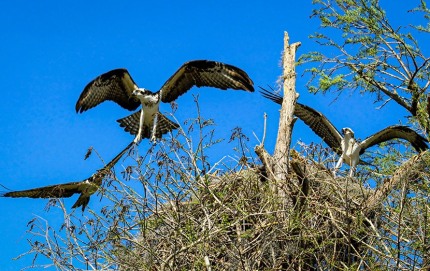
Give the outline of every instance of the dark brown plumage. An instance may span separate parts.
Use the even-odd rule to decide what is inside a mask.
[[[354,170],[360,161],[359,156],[364,153],[366,149],[378,144],[394,139],[401,139],[406,140],[414,147],[417,152],[421,152],[428,149],[428,140],[413,130],[406,126],[396,125],[390,126],[368,137],[364,140],[360,142],[356,141],[353,131],[349,128],[342,128],[343,134],[348,133],[348,137],[342,135],[328,119],[321,113],[307,106],[296,102],[294,114],[309,126],[318,136],[322,138],[324,142],[338,154],[341,156],[334,170],[339,168],[344,161],[351,166],[350,174],[351,178]],[[278,104],[282,104],[283,97],[265,89],[261,88],[262,95]]]
[[[224,90],[228,89],[241,90],[252,92],[254,91],[253,82],[244,71],[234,66],[220,62],[205,60],[195,60],[183,64],[163,85],[158,92],[154,92],[138,87],[126,69],[115,69],[99,76],[88,84],[84,89],[76,104],[76,110],[79,114],[105,101],[110,100],[115,102],[124,108],[130,110],[136,110],[141,103],[142,107],[139,117],[135,113],[118,121],[125,130],[137,135],[137,142],[140,138],[146,138],[151,136],[152,131],[156,131],[154,137],[158,138],[169,131],[178,127],[178,125],[171,122],[164,116],[158,113],[158,105],[161,102],[169,103],[175,100],[194,86],[201,87],[213,87]],[[128,125],[128,120],[133,120],[136,118],[142,121],[142,127],[138,126],[141,130],[140,135],[132,125]],[[164,128],[160,130],[154,120],[157,112],[160,120],[164,122]]]
[[[321,113],[308,106],[296,102],[294,114],[312,129],[317,135],[321,137],[326,144],[331,147],[334,151],[340,155],[342,154],[341,145],[342,135],[328,119]],[[262,96],[275,102],[276,103],[282,105],[283,97],[279,95],[262,88],[261,87],[261,91]]]
[[[141,103],[136,99],[131,98],[133,90],[138,88],[126,69],[115,69],[103,74],[99,76],[89,83],[86,86],[80,96],[75,106],[76,112],[81,113],[96,106],[101,103],[107,100],[114,101],[122,107],[129,110],[134,110],[138,108]]]
[[[169,103],[177,99],[181,95],[185,93],[194,86],[201,87],[206,86],[211,87],[215,87],[219,89],[225,90],[229,88],[237,90],[245,90],[250,92],[254,92],[253,82],[243,70],[231,65],[219,62],[204,60],[197,60],[184,63],[169,79],[168,79],[160,89],[161,95],[161,101],[165,103]]]
[[[25,190],[8,192],[1,195],[3,197],[9,197],[18,198],[22,197],[33,198],[68,198],[75,194],[80,194],[79,198],[71,208],[76,208],[82,206],[82,211],[84,211],[90,199],[90,196],[96,192],[102,184],[103,179],[109,174],[112,168],[125,153],[134,143],[131,143],[107,164],[103,168],[98,170],[90,177],[82,181],[66,183]]]
[[[123,127],[125,131],[133,135],[137,135],[139,128],[139,122],[141,111],[140,110],[122,119],[116,120],[120,123],[120,127]],[[160,138],[165,134],[174,129],[176,129],[180,126],[178,124],[171,121],[167,117],[160,113],[158,113],[158,123],[156,128],[156,132],[155,137]],[[142,132],[142,138],[149,138],[151,133],[149,126],[144,125]]]

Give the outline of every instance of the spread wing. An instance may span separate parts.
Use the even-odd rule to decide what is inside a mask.
[[[92,81],[85,87],[76,104],[76,112],[81,113],[96,106],[101,103],[107,100],[114,101],[122,107],[129,110],[135,110],[140,104],[140,102],[130,96],[134,90],[138,88],[138,87],[135,83],[126,69],[115,69],[99,76]]]
[[[75,208],[82,206],[82,212],[89,202],[90,196],[96,192],[102,183],[103,178],[109,173],[111,169],[126,152],[133,144],[133,142],[131,142],[107,164],[103,168],[98,170],[90,177],[82,181],[46,186],[32,189],[17,191],[13,191],[1,194],[0,196],[4,197],[21,198],[19,197],[36,198],[68,198],[75,194],[80,194],[80,196],[72,207]]]
[[[341,147],[342,136],[332,123],[321,113],[308,106],[298,103],[296,103],[294,115],[301,119],[304,123],[308,125],[311,129],[315,133],[331,148],[340,155],[342,154]],[[278,104],[282,104],[283,97],[279,95],[260,87],[262,96],[271,100]]]
[[[318,136],[322,138],[324,142],[340,155],[342,154],[341,147],[342,136],[332,123],[321,113],[308,106],[296,102],[295,110],[294,114],[309,126]]]
[[[390,126],[368,137],[360,143],[362,147],[360,154],[364,152],[365,149],[380,143],[394,139],[403,139],[409,141],[416,151],[421,152],[428,149],[428,145],[427,144],[428,140],[420,135],[416,132],[408,127],[404,126]]]
[[[200,87],[205,86],[218,88],[224,90],[228,89],[243,90],[253,92],[254,90],[253,83],[246,72],[234,66],[218,62],[206,60],[197,60],[184,63],[167,81],[166,81],[160,90],[161,94],[161,101],[168,103],[173,101],[181,95],[185,93],[194,86]]]
[[[82,211],[84,211],[90,199],[90,196],[95,192],[96,192],[99,186],[94,183],[89,181],[94,175],[88,179],[80,182],[74,182],[62,184],[48,186],[26,190],[8,192],[1,195],[3,197],[8,197],[19,198],[23,197],[32,198],[66,198],[70,197],[75,194],[80,194],[79,198],[71,208],[76,208],[82,205]]]
[[[90,196],[96,192],[102,184],[102,182],[106,175],[110,172],[112,168],[118,161],[134,143],[131,142],[107,164],[103,168],[98,170],[90,177],[80,182],[84,188],[81,193],[78,199],[71,208],[76,208],[82,206],[82,211],[84,211],[90,200]]]
[[[139,125],[141,110],[140,110],[122,119],[117,120],[120,124],[120,126],[124,128],[125,131],[133,135],[137,135],[139,127]],[[155,134],[156,138],[161,138],[163,134],[165,134],[174,129],[176,129],[180,126],[178,124],[168,119],[167,117],[160,113],[158,113],[158,120]],[[151,135],[151,130],[153,126],[153,122],[149,123],[144,123],[143,128],[142,134],[142,138],[149,138]]]
[[[16,198],[20,197],[37,198],[67,198],[71,196],[76,193],[81,193],[84,189],[85,184],[81,182],[72,182],[70,183],[60,184],[31,189],[27,190],[15,191],[5,193],[1,196],[6,197],[11,197]]]

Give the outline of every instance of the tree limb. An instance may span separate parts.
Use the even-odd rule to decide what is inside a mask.
[[[387,197],[393,189],[395,189],[402,181],[406,181],[415,180],[419,175],[419,173],[424,171],[427,166],[426,162],[427,162],[430,157],[430,152],[424,152],[413,157],[406,162],[397,169],[393,176],[389,180],[385,181],[383,185],[372,195],[368,198],[363,208],[363,212],[366,216],[371,214],[376,208],[378,208]]]

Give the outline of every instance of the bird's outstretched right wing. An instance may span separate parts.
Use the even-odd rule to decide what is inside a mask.
[[[315,133],[331,148],[340,155],[342,154],[341,146],[342,136],[332,123],[321,113],[308,106],[296,102],[294,113],[294,115],[301,119],[304,123],[308,125],[311,129]],[[283,97],[279,95],[260,87],[262,96],[275,102],[282,105]]]
[[[113,101],[115,102],[124,108],[130,110],[135,110],[140,104],[140,102],[131,96],[133,90],[138,88],[130,75],[126,69],[115,69],[101,75],[96,78],[86,85],[75,106],[76,112],[81,113],[96,106],[101,103],[107,100]]]
[[[243,90],[253,92],[254,90],[253,83],[246,72],[234,66],[219,62],[207,60],[195,60],[184,63],[164,84],[160,90],[162,102],[168,103],[173,101],[181,95],[185,93],[194,86],[201,87],[205,86],[209,87],[213,87],[224,90],[228,89]]]
[[[10,197],[17,198],[21,197],[36,198],[66,198],[70,197],[76,193],[80,193],[83,187],[82,182],[72,182],[70,183],[60,184],[25,190],[8,192],[1,195],[3,197]]]
[[[90,201],[90,196],[96,192],[100,187],[105,176],[109,173],[112,168],[133,144],[132,142],[101,169],[97,170],[91,177],[79,182],[74,182],[52,185],[32,189],[17,191],[13,191],[0,194],[1,197],[6,197],[19,198],[23,197],[32,198],[68,198],[75,194],[80,194],[79,198],[71,208],[76,208],[82,206],[82,212]]]

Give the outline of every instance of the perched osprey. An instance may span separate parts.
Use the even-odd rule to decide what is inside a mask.
[[[356,167],[360,161],[359,156],[364,153],[366,149],[380,143],[398,138],[409,141],[414,148],[419,152],[421,152],[428,149],[427,139],[423,137],[413,130],[405,126],[395,125],[397,126],[390,126],[368,137],[364,140],[360,142],[356,141],[353,131],[349,128],[342,128],[342,135],[329,120],[321,113],[308,106],[298,103],[296,103],[294,114],[312,129],[318,136],[322,138],[324,142],[340,156],[334,170],[334,175],[344,162],[350,166],[350,171],[349,176],[352,177]],[[283,97],[262,88],[262,95],[278,104],[282,104]]]
[[[21,197],[36,198],[68,198],[75,194],[80,194],[79,198],[71,208],[76,208],[82,206],[82,211],[84,211],[90,199],[90,196],[96,192],[100,187],[105,176],[110,173],[112,168],[124,154],[133,144],[132,142],[105,166],[90,177],[80,182],[73,182],[48,186],[26,190],[8,192],[1,195],[3,197],[10,197],[17,198]]]
[[[143,138],[149,138],[153,140],[174,129],[178,128],[177,124],[171,121],[159,112],[159,102],[169,103],[175,100],[194,86],[201,87],[203,86],[214,87],[224,90],[229,89],[242,90],[253,92],[254,90],[252,81],[244,71],[234,66],[218,62],[205,60],[196,60],[184,63],[164,84],[159,91],[154,93],[147,89],[138,87],[126,69],[115,69],[99,76],[92,81],[85,87],[76,104],[76,111],[80,113],[98,105],[104,101],[109,100],[114,101],[124,108],[130,110],[136,110],[142,103],[142,109],[127,117],[118,120],[121,127],[125,127],[125,130],[136,136],[134,142],[138,142]],[[133,124],[138,118],[139,126],[135,128]]]

